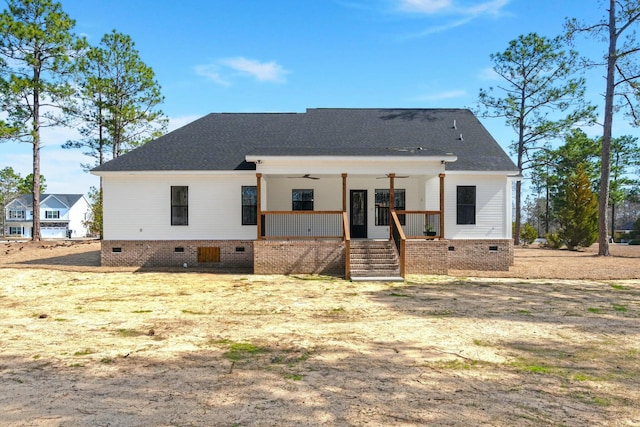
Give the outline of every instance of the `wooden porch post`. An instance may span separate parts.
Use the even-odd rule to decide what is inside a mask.
[[[262,218],[261,195],[261,185],[262,173],[256,173],[257,183],[257,190],[256,188],[257,196],[257,240],[262,240]]]
[[[342,173],[342,211],[345,212],[347,211],[347,205],[346,186],[347,188],[346,181],[347,175],[346,173]]]
[[[444,193],[445,195],[444,186],[444,180],[446,174],[442,173],[438,175],[440,179],[439,184],[440,195],[439,196],[440,202],[439,200],[440,220],[440,238],[444,239]]]
[[[391,215],[391,212],[395,211],[395,190],[394,185],[395,173],[389,173],[388,176],[390,180],[389,195],[389,228],[390,234],[389,239],[391,240],[393,237],[393,223]]]

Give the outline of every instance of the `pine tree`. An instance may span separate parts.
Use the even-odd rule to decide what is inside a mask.
[[[573,51],[565,51],[562,39],[558,37],[551,39],[531,33],[510,42],[505,52],[492,54],[490,57],[494,64],[493,69],[501,78],[501,82],[495,89],[491,87],[487,90],[481,89],[479,95],[480,106],[484,109],[481,113],[483,117],[503,117],[516,134],[517,138],[510,148],[517,158],[517,167],[522,172],[532,167],[528,162],[535,158],[533,154],[551,139],[566,133],[575,123],[592,121],[594,108],[584,101],[585,83],[584,78],[573,78],[574,71],[577,67],[578,55]],[[522,185],[521,181],[517,181],[515,195],[515,243],[519,244],[522,204],[521,194]]]
[[[572,175],[568,178],[565,188],[565,201],[564,206],[559,213],[559,220],[561,224],[560,237],[569,250],[575,250],[580,247],[588,247],[598,240],[598,203],[596,195],[592,192],[592,184],[587,173],[584,165],[580,164]]]
[[[43,127],[64,125],[66,116],[52,111],[64,109],[73,93],[73,87],[66,81],[71,69],[71,55],[82,47],[83,41],[75,37],[71,31],[76,23],[62,9],[61,4],[50,0],[9,0],[7,7],[0,15],[0,107],[6,115],[4,122],[0,123],[0,139],[9,139],[33,144],[33,225],[32,240],[40,240],[40,219],[39,212],[41,188],[40,177],[40,163],[41,131]]]

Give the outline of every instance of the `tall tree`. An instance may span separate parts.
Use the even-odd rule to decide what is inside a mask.
[[[33,174],[28,174],[25,178],[21,178],[18,187],[18,193],[24,195],[28,194],[32,194],[34,185]],[[40,193],[42,194],[46,192],[46,180],[44,176],[40,175],[39,181],[40,185]]]
[[[551,139],[558,137],[577,123],[592,120],[594,108],[584,102],[585,79],[572,76],[578,60],[577,52],[565,51],[561,37],[550,39],[531,32],[511,41],[505,52],[492,54],[493,69],[503,81],[495,88],[491,87],[487,90],[481,89],[479,95],[479,102],[482,109],[481,114],[485,117],[503,117],[518,137],[510,147],[517,157],[517,165],[521,172],[529,168],[533,153]],[[516,184],[515,231],[515,243],[519,244],[522,203],[521,198],[522,184],[519,180]]]
[[[91,187],[88,195],[90,200],[91,209],[91,213],[84,223],[84,225],[88,227],[91,233],[95,235],[99,235],[101,240],[103,233],[103,222],[102,189],[98,189],[94,187]]]
[[[567,30],[570,40],[578,33],[585,33],[608,44],[604,62],[597,60],[586,61],[589,66],[606,66],[606,81],[601,158],[601,171],[599,201],[599,230],[598,237],[599,247],[598,256],[609,256],[609,239],[607,214],[610,190],[611,156],[613,117],[616,106],[624,107],[634,125],[640,125],[640,71],[638,65],[633,59],[640,50],[640,43],[636,36],[636,28],[640,18],[640,0],[606,0],[607,12],[596,24],[585,24],[573,19],[567,21]]]
[[[39,212],[40,198],[40,164],[41,128],[48,126],[58,126],[65,123],[64,115],[56,115],[52,111],[57,108],[62,108],[73,93],[72,87],[65,80],[70,70],[71,62],[70,56],[78,46],[78,40],[71,31],[76,23],[63,11],[60,3],[55,3],[50,0],[8,0],[7,8],[0,15],[0,58],[3,58],[0,71],[0,105],[7,115],[6,123],[3,127],[3,137],[33,144],[33,212]],[[33,240],[40,240],[40,215],[34,215],[33,226]]]
[[[597,183],[599,165],[597,161],[600,146],[597,139],[590,138],[580,129],[572,129],[565,135],[564,144],[555,149],[549,149],[539,150],[535,155],[534,167],[531,172],[534,185],[539,189],[544,189],[546,194],[546,217],[549,223],[555,221],[559,210],[563,208],[565,201],[564,194],[566,183],[571,175],[581,164],[592,183]]]
[[[87,154],[95,158],[98,165],[111,158],[115,158],[124,152],[162,134],[166,128],[167,121],[159,106],[163,101],[160,85],[155,79],[153,70],[142,61],[131,37],[114,31],[103,36],[99,45],[88,49],[87,54],[78,61],[82,104],[80,109],[83,125],[81,132],[83,139],[65,143],[64,148],[84,148]]]
[[[559,233],[560,237],[569,250],[573,250],[579,247],[588,247],[596,241],[598,236],[598,203],[597,198],[592,190],[592,183],[585,169],[584,165],[579,164],[575,170],[570,175],[564,187],[563,193],[565,201],[562,208],[559,212],[559,220],[561,225],[561,229]]]

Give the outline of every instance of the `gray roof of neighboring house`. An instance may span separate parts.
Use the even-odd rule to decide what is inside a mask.
[[[84,196],[81,194],[40,194],[40,201],[41,203],[50,196],[54,196],[64,204],[69,207],[72,207],[77,201]],[[10,202],[18,201],[27,207],[32,207],[33,201],[33,196],[30,194],[26,195],[22,195],[14,199]]]
[[[208,115],[93,169],[97,172],[106,171],[233,170],[255,170],[255,164],[246,162],[245,155],[302,156],[338,155],[347,156],[412,156],[457,155],[458,161],[446,164],[446,170],[497,171],[518,171],[514,163],[469,109],[309,109],[304,113],[216,113]]]

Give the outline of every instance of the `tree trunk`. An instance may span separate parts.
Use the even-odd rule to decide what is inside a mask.
[[[603,133],[601,157],[601,177],[599,201],[599,234],[598,238],[599,246],[598,256],[609,256],[609,238],[607,230],[608,224],[607,217],[608,209],[611,160],[611,145],[614,99],[615,69],[617,60],[616,47],[617,43],[616,22],[616,0],[609,0],[609,44],[607,62],[607,69],[605,103]]]
[[[40,241],[41,235],[40,228],[40,134],[39,105],[39,90],[36,86],[33,93],[33,104],[32,108],[33,118],[32,126],[33,130],[33,187],[32,191],[33,203],[33,218],[32,241]],[[38,82],[40,77],[37,68],[34,71],[34,82]]]
[[[611,207],[611,232],[612,242],[615,242],[614,238],[615,236],[615,225],[616,207],[616,203],[612,200]]]
[[[519,240],[520,235],[521,213],[521,182],[519,179],[516,183],[516,187],[515,218],[515,227],[513,239],[514,239],[514,245],[518,246],[520,243],[520,238]]]
[[[525,119],[524,115],[525,107],[525,88],[522,89],[519,122],[519,134],[517,154],[517,166],[521,176],[523,172],[524,142]],[[515,219],[515,228],[513,237],[515,246],[519,246],[520,242],[521,216],[521,200],[522,184],[520,179],[516,183]]]

